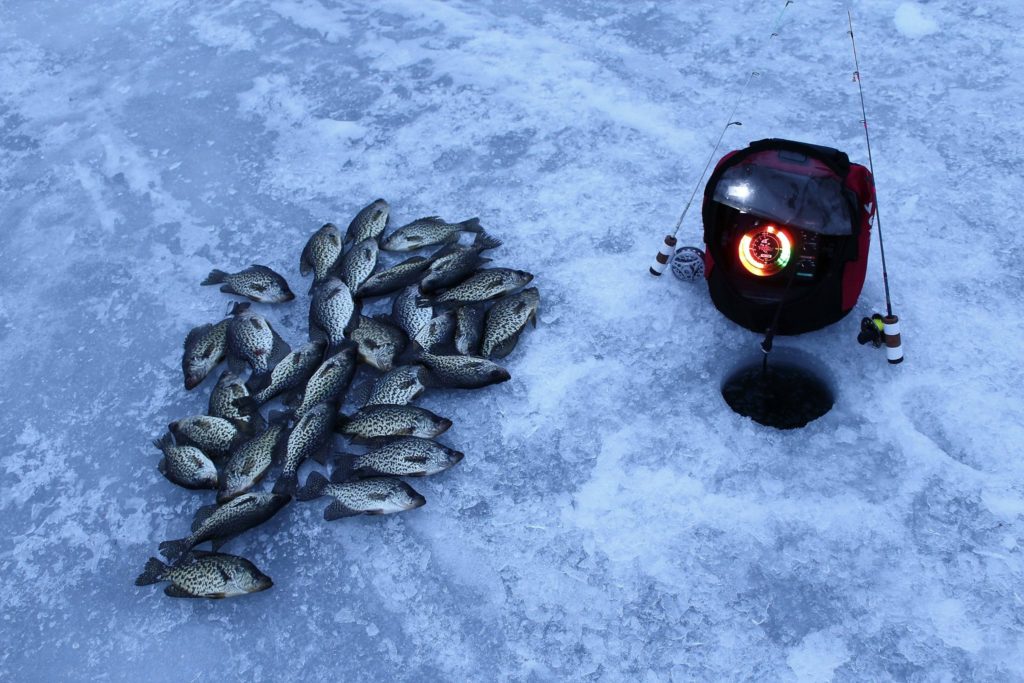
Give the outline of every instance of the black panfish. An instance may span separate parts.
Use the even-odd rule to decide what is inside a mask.
[[[314,341],[325,338],[329,344],[329,352],[332,353],[339,349],[345,340],[345,334],[352,323],[355,310],[355,303],[347,286],[339,279],[330,277],[314,290],[310,305],[309,318],[309,338]]]
[[[417,219],[397,229],[380,243],[381,248],[388,251],[409,251],[424,247],[456,241],[462,231],[477,233],[482,233],[483,229],[480,225],[479,219],[475,217],[458,223],[449,223],[436,215]]]
[[[359,359],[363,362],[383,372],[387,372],[393,367],[395,359],[403,350],[406,344],[406,337],[402,330],[395,326],[390,318],[384,314],[372,317],[360,316],[358,324],[351,332],[351,340],[357,344]]]
[[[408,405],[397,405],[383,404],[364,407],[349,417],[339,415],[336,425],[337,431],[348,436],[354,441],[370,441],[376,438],[407,435],[429,438],[439,435],[451,427],[452,423],[449,419],[441,417],[425,409]]]
[[[135,586],[144,586],[163,581],[170,581],[164,592],[169,597],[221,599],[262,591],[272,587],[272,580],[247,559],[232,555],[202,551],[192,551],[187,561],[172,567],[155,558],[150,558],[141,574],[135,581]]]
[[[503,358],[514,349],[522,332],[530,321],[536,327],[536,316],[539,305],[539,291],[534,287],[503,298],[496,302],[488,312],[481,345],[481,356]]]
[[[373,274],[361,286],[358,291],[358,296],[366,298],[390,294],[411,284],[418,283],[423,273],[432,261],[428,258],[417,255],[387,269]]]
[[[433,299],[423,297],[418,300],[420,306],[456,306],[493,300],[527,285],[532,280],[533,275],[525,271],[502,268],[491,268],[480,270],[460,284],[447,290]]]
[[[311,272],[315,275],[310,291],[319,285],[330,276],[342,251],[342,236],[337,227],[327,222],[309,238],[300,258],[300,272],[304,277]]]
[[[201,284],[202,286],[221,284],[220,291],[246,297],[256,302],[263,303],[280,303],[289,301],[295,298],[284,277],[265,265],[253,264],[248,268],[232,274],[215,268]]]
[[[287,418],[282,415],[275,415],[263,432],[245,442],[233,450],[229,459],[225,464],[219,487],[217,503],[223,504],[249,491],[263,478],[275,459],[280,439],[287,429]]]
[[[486,313],[485,309],[479,305],[461,306],[456,311],[456,326],[454,338],[454,345],[457,352],[462,355],[474,355],[478,353],[483,330]]]
[[[387,202],[383,199],[378,199],[359,211],[350,224],[346,233],[345,242],[351,242],[358,243],[366,239],[379,237],[384,231],[387,225],[390,210]]]
[[[231,318],[227,336],[229,366],[237,373],[241,372],[247,363],[256,378],[269,372],[279,360],[290,352],[290,347],[276,332],[264,317],[250,310],[251,305],[247,302],[235,303],[231,310]]]
[[[345,483],[330,483],[321,473],[313,472],[308,477],[305,485],[297,491],[296,496],[298,500],[311,500],[327,495],[335,499],[324,511],[324,519],[328,521],[361,514],[374,515],[390,514],[410,510],[423,506],[427,500],[404,481],[388,477],[367,478]]]
[[[284,450],[284,461],[281,473],[274,485],[273,492],[280,494],[292,494],[297,486],[297,472],[303,462],[311,457],[321,463],[325,463],[330,444],[335,418],[335,405],[330,403],[319,403],[301,417],[290,432]]]
[[[377,242],[374,238],[367,238],[353,245],[341,258],[339,262],[338,273],[339,277],[354,294],[359,288],[372,274],[377,264],[379,249]]]
[[[269,493],[247,493],[220,506],[212,505],[200,508],[197,512],[192,525],[192,533],[186,538],[162,542],[159,546],[161,554],[175,562],[197,545],[211,540],[214,552],[230,539],[270,519],[291,500],[290,496],[286,496]]]
[[[184,342],[184,349],[182,361],[185,389],[191,390],[200,384],[205,378],[225,357],[227,350],[227,331],[232,319],[228,318],[216,324],[204,324],[190,330]]]
[[[354,347],[348,346],[326,360],[308,380],[294,413],[296,419],[301,418],[314,407],[321,403],[337,404],[341,400],[352,379],[356,364]]]
[[[163,452],[163,457],[158,464],[158,470],[171,482],[188,489],[215,489],[218,485],[218,474],[216,466],[200,449],[193,446],[175,444],[170,434],[166,434],[152,443]]]
[[[361,477],[372,476],[425,476],[435,474],[448,469],[459,463],[464,457],[463,453],[447,447],[432,440],[416,437],[401,437],[389,441],[361,455],[341,454],[351,458],[350,471],[339,470],[343,476],[353,475]]]
[[[420,282],[420,289],[423,293],[428,294],[444,288],[455,286],[465,280],[479,267],[491,261],[481,255],[484,250],[495,248],[501,245],[501,241],[481,232],[470,246],[454,245],[437,254]]]

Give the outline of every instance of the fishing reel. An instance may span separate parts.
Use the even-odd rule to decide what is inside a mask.
[[[671,260],[671,269],[674,276],[680,280],[686,282],[692,282],[704,276],[705,269],[704,260],[705,256],[703,251],[696,247],[684,246],[677,249]]]
[[[903,359],[903,353],[899,321],[897,315],[886,316],[876,313],[869,317],[863,318],[857,340],[860,345],[871,344],[875,349],[885,345],[887,360],[890,364],[900,364]]]
[[[860,327],[860,331],[857,337],[857,341],[861,345],[871,344],[875,348],[880,348],[884,340],[884,325],[880,314],[875,313],[870,317],[865,317],[861,320]]]

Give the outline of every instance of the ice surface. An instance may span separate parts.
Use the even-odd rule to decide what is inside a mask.
[[[895,369],[855,342],[858,319],[884,305],[876,251],[861,304],[848,319],[824,331],[780,341],[826,362],[837,386],[836,408],[803,430],[779,433],[731,413],[717,392],[723,375],[760,340],[716,314],[703,287],[646,275],[649,262],[692,188],[748,69],[760,69],[724,145],[776,135],[837,146],[866,161],[843,3],[794,3],[769,49],[766,34],[778,8],[759,2],[327,2],[183,3],[154,0],[95,3],[6,1],[0,5],[0,581],[0,678],[7,680],[206,680],[211,679],[472,680],[1021,680],[1024,676],[1024,333],[1019,216],[1024,134],[1020,3],[853,3],[894,296],[908,360]],[[505,243],[495,258],[535,273],[542,296],[540,321],[508,359],[513,381],[477,392],[427,394],[421,404],[455,420],[444,440],[467,454],[458,468],[415,484],[429,504],[409,514],[323,523],[320,504],[293,504],[263,527],[228,544],[275,578],[272,591],[225,602],[174,601],[131,583],[161,540],[183,536],[193,511],[213,497],[176,489],[158,474],[152,440],[174,418],[202,412],[214,377],[191,394],[181,389],[180,346],[189,327],[223,317],[227,297],[198,284],[209,271],[266,262],[305,293],[297,262],[305,238],[327,219],[342,224],[378,195],[393,203],[394,225],[422,215],[475,216]],[[278,307],[255,305],[295,344],[305,337],[306,298]],[[699,243],[699,215],[691,211],[680,242]]]

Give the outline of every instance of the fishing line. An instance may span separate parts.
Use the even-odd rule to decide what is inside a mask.
[[[760,76],[760,71],[753,70],[749,72],[742,88],[735,102],[734,107],[722,129],[721,133],[713,148],[705,166],[671,234],[666,235],[662,246],[656,256],[654,264],[648,269],[653,276],[659,276],[664,272],[677,244],[677,235],[710,166],[713,161],[725,135],[729,128],[734,125],[741,126],[741,122],[733,120],[754,76]],[[778,31],[784,14],[789,5],[793,4],[794,0],[786,0],[775,21],[768,43],[778,35]]]
[[[903,355],[898,317],[893,314],[884,248],[884,244],[877,193],[874,202],[875,223],[877,227],[879,247],[881,256],[882,271],[887,314],[883,319],[888,361],[892,364],[900,363],[903,359]],[[852,22],[852,12],[848,10],[849,34],[851,42],[855,64],[853,79],[857,84],[862,112],[862,121],[873,188],[876,187],[869,131],[864,94],[861,79],[858,56]]]

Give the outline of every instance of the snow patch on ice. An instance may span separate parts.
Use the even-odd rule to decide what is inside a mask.
[[[900,33],[909,38],[920,38],[939,32],[939,24],[921,5],[915,2],[904,2],[896,9],[894,17],[895,24]]]
[[[257,41],[254,35],[242,27],[224,24],[209,16],[197,15],[190,20],[190,25],[195,29],[197,38],[203,43],[211,47],[222,48],[229,51],[247,51],[255,49]]]
[[[798,645],[793,647],[787,656],[787,662],[799,683],[826,683],[834,678],[835,670],[848,660],[851,654],[844,640],[836,634],[826,631],[819,631],[808,634]]]

